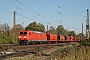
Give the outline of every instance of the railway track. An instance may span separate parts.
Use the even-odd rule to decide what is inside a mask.
[[[10,45],[0,45],[0,46],[2,50],[0,50],[1,53],[3,54],[0,55],[0,60],[6,59],[11,57],[19,57],[19,56],[25,56],[25,55],[29,55],[29,54],[37,54],[37,52],[42,51],[47,49],[53,48],[54,46],[64,46],[64,45],[68,45],[69,43],[58,43],[58,44],[18,45],[18,44],[15,45],[15,44],[10,44]],[[8,49],[4,52],[5,49]],[[9,50],[11,50],[10,52]],[[3,52],[3,53],[2,52]]]

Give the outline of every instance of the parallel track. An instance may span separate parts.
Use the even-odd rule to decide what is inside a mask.
[[[16,56],[16,57],[20,56],[29,55],[30,53],[35,54],[38,52],[38,46],[40,50],[45,50],[51,48],[55,46],[62,46],[70,44],[68,43],[60,43],[56,44],[44,44],[30,45],[20,45],[18,44],[14,45],[16,44],[5,45],[1,45],[0,44],[1,48],[0,52],[3,52],[1,51],[5,49],[9,50],[7,49],[11,49],[15,51],[15,53],[9,54],[0,55],[0,60],[1,60],[12,57]]]

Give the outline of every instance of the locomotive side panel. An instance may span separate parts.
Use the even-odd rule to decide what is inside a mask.
[[[47,34],[43,33],[32,32],[32,33],[31,37],[32,35],[31,40],[34,41],[39,41],[46,40],[46,35]]]

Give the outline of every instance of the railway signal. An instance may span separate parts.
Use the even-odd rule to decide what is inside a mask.
[[[89,39],[89,10],[87,8],[87,16],[86,27],[86,44]]]

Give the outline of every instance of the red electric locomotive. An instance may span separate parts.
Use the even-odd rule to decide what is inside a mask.
[[[32,43],[42,43],[47,41],[46,33],[39,32],[28,30],[21,30],[19,35],[18,40],[19,44],[23,44]]]

